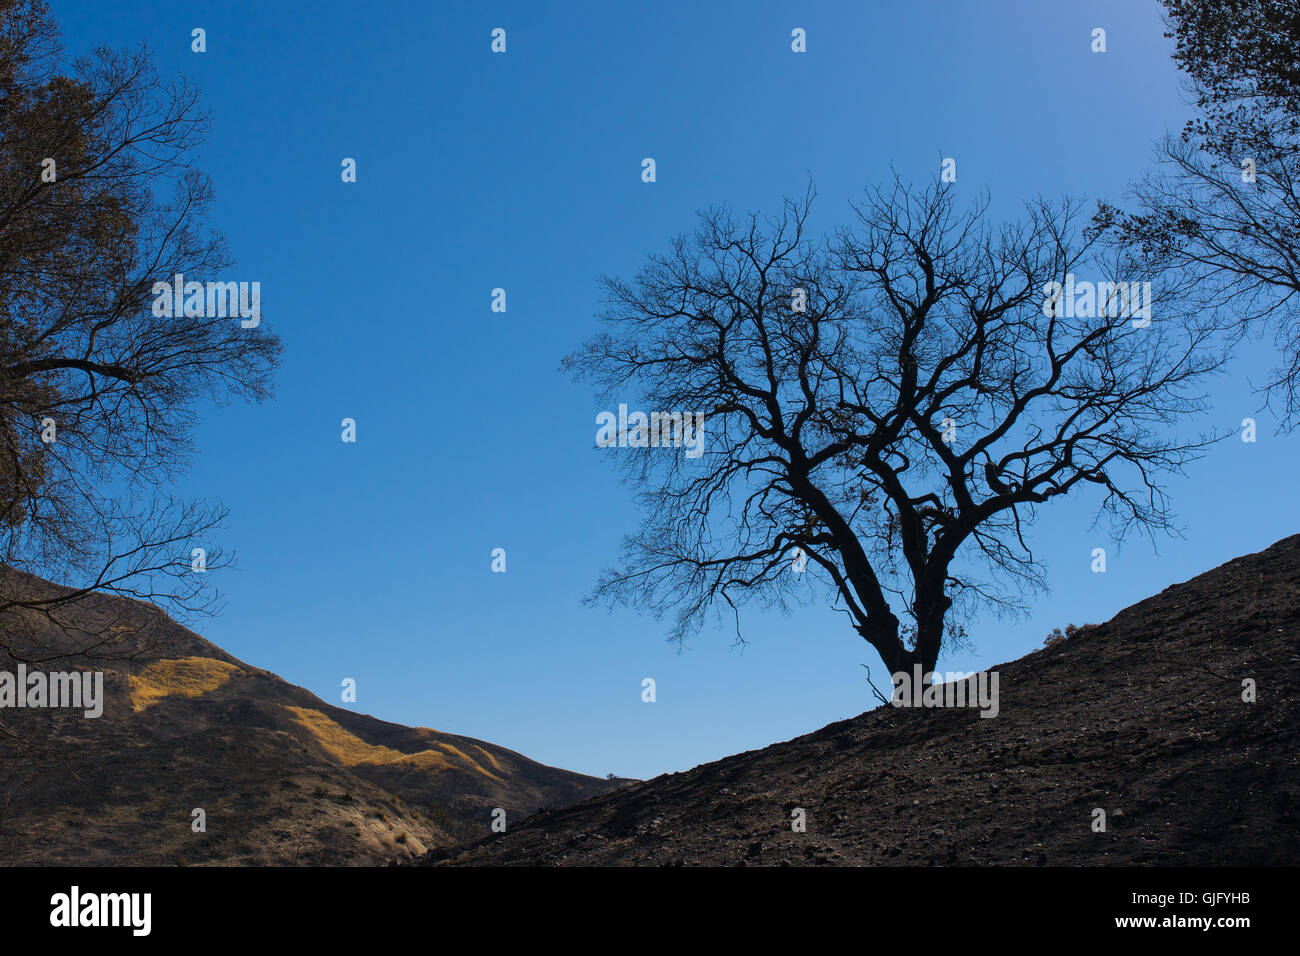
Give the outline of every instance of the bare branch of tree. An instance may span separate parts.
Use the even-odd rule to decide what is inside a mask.
[[[198,401],[266,398],[280,345],[266,326],[243,328],[238,317],[154,314],[155,285],[179,274],[212,281],[231,264],[223,239],[206,224],[213,189],[191,162],[209,123],[191,86],[159,79],[147,52],[101,49],[70,63],[64,59],[47,5],[39,0],[0,0],[0,614],[54,610],[94,590],[162,603],[180,614],[210,609],[215,597],[190,562],[193,548],[206,549],[208,571],[223,565],[221,547],[211,539],[226,513],[220,505],[177,500],[163,490],[187,463]],[[71,589],[41,592],[30,576],[66,583]]]
[[[915,191],[897,180],[855,207],[856,222],[827,238],[806,235],[812,190],[770,220],[709,209],[694,236],[677,238],[631,281],[606,280],[605,330],[564,360],[567,371],[598,386],[603,398],[707,416],[707,448],[697,460],[655,446],[618,449],[627,478],[640,489],[645,522],[625,543],[623,564],[600,577],[591,600],[674,614],[671,638],[681,640],[713,609],[753,602],[778,609],[813,598],[841,608],[892,671],[934,668],[953,607],[959,620],[979,607],[1014,611],[1024,591],[1044,583],[1023,534],[1042,504],[1087,488],[1099,492],[1099,513],[1118,535],[1175,531],[1161,476],[1179,471],[1217,436],[1178,436],[1178,426],[1204,406],[1199,382],[1223,363],[1177,281],[1169,281],[1160,263],[1085,227],[1077,203],[1033,203],[1020,223],[991,228],[983,202],[961,210],[944,184]],[[1090,305],[1048,305],[1047,289],[1076,275],[1101,289]],[[1153,321],[1143,325],[1117,299],[1146,287]],[[807,557],[806,573],[792,573],[794,554]]]

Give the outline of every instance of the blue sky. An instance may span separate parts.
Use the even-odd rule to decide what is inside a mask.
[[[1154,0],[1060,4],[1036,2],[677,3],[175,2],[53,0],[70,51],[148,43],[162,72],[192,77],[215,121],[199,163],[216,182],[214,219],[239,261],[229,278],[261,281],[263,314],[287,347],[273,402],[203,410],[194,465],[179,491],[223,500],[233,513],[222,543],[238,552],[239,570],[221,575],[227,610],[196,628],[230,652],[338,703],[342,678],[358,680],[357,710],[395,721],[479,737],[570,770],[647,777],[793,737],[873,706],[861,664],[884,668],[840,616],[821,609],[746,618],[747,648],[733,650],[730,632],[706,630],[679,654],[650,615],[587,609],[579,601],[636,523],[632,492],[594,441],[597,400],[558,371],[559,360],[594,332],[601,274],[628,276],[709,204],[768,211],[815,179],[819,230],[846,222],[849,200],[891,171],[921,182],[954,156],[961,192],[989,191],[1001,216],[1038,195],[1117,198],[1150,161],[1153,140],[1188,115]],[[1246,383],[1270,364],[1268,343],[1252,344],[1214,387],[1215,423],[1227,429],[1256,414],[1259,442],[1226,441],[1171,487],[1187,536],[1113,550],[1084,499],[1046,511],[1030,540],[1053,585],[1026,621],[980,621],[970,650],[941,658],[941,670],[973,670],[1022,656],[1057,625],[1102,621],[1127,604],[1297,530],[1290,438],[1277,438]],[[1110,549],[1108,573],[1091,573],[1091,550]],[[340,442],[342,418],[357,420],[357,444]],[[208,53],[190,52],[192,28],[206,29]],[[508,572],[490,573],[494,547],[507,549]],[[1107,30],[1107,53],[1090,52],[1092,28]],[[507,313],[490,311],[492,288],[507,289]],[[494,27],[507,29],[507,53],[489,51]],[[357,159],[358,182],[341,182],[342,158]],[[656,158],[657,183],[640,181],[644,156]],[[790,51],[793,28],[807,30],[807,53]],[[657,680],[657,702],[641,702],[642,678]]]

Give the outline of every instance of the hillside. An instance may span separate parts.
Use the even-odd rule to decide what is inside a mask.
[[[428,865],[1079,865],[1146,864],[1162,865],[1295,864],[1300,861],[1300,733],[1296,725],[1300,688],[1300,535],[1163,591],[1068,639],[996,668],[1000,676],[1000,714],[981,719],[974,710],[896,709],[887,705],[789,741],[629,786],[567,808],[542,813],[470,846],[435,849],[419,862]],[[806,833],[791,832],[791,811],[806,810]],[[1257,702],[1242,701],[1242,678],[1257,682]],[[1106,833],[1091,829],[1095,807],[1107,811]]]
[[[62,671],[76,667],[104,671],[103,716],[88,720],[79,709],[0,709],[0,864],[124,863],[129,864],[377,864],[485,833],[492,809],[501,806],[514,819],[543,806],[560,806],[611,789],[618,783],[544,766],[506,748],[471,738],[394,724],[325,703],[309,692],[233,657],[144,603],[93,594],[59,610],[56,622],[39,615],[8,619],[0,639],[0,671],[16,672],[16,663],[2,648],[38,661],[50,648],[74,653],[73,659],[29,666],[29,670]],[[4,586],[36,592],[60,589],[36,579],[11,577]],[[206,833],[191,831],[192,810],[206,813]]]

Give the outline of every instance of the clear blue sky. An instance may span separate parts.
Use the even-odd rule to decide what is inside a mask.
[[[342,678],[358,679],[358,709],[386,719],[479,737],[576,771],[648,777],[805,733],[873,706],[860,664],[884,668],[840,616],[821,609],[746,619],[747,649],[734,651],[729,632],[705,631],[679,655],[650,616],[583,608],[579,601],[637,519],[630,490],[594,442],[595,395],[558,373],[559,359],[593,332],[600,274],[628,275],[712,203],[768,210],[815,178],[820,228],[844,222],[849,199],[890,171],[924,181],[951,155],[962,191],[990,190],[1001,214],[1040,194],[1116,198],[1149,161],[1152,141],[1188,113],[1153,0],[1102,2],[516,3],[53,0],[70,50],[148,43],[164,73],[185,73],[197,83],[215,124],[200,160],[218,190],[214,217],[239,261],[230,278],[261,281],[263,314],[286,342],[277,398],[264,406],[204,409],[195,463],[181,491],[221,499],[233,510],[224,543],[238,552],[240,570],[221,576],[227,611],[196,626],[219,646],[337,703]],[[1053,584],[1026,622],[981,621],[971,651],[941,658],[941,670],[974,670],[1032,651],[1055,625],[1098,620],[1168,585],[1297,531],[1292,439],[1278,439],[1264,414],[1257,445],[1227,441],[1171,488],[1188,533],[1158,548],[1136,538],[1093,575],[1089,552],[1110,542],[1091,530],[1087,499],[1046,511],[1031,540]],[[1263,345],[1247,351],[1216,389],[1216,423],[1231,429],[1258,407],[1245,382],[1271,358]],[[344,416],[358,420],[358,444],[339,441]],[[507,548],[508,573],[490,573],[492,548]],[[508,53],[489,52],[492,28],[507,29]],[[189,52],[193,27],[207,29],[207,54]],[[358,160],[358,183],[340,182],[342,158]],[[508,313],[490,311],[491,289],[507,288]],[[641,182],[640,160],[655,157],[659,181]],[[790,52],[792,28],[806,29],[808,53]],[[1090,52],[1092,28],[1106,28],[1108,52]],[[641,679],[657,680],[658,702],[641,702]]]

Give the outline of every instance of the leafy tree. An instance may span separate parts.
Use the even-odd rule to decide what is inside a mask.
[[[1173,267],[1182,268],[1203,293],[1205,310],[1217,312],[1225,328],[1240,336],[1271,330],[1279,359],[1271,375],[1259,385],[1268,405],[1277,405],[1284,429],[1300,424],[1300,323],[1296,296],[1300,288],[1300,11],[1293,0],[1165,0],[1171,36],[1176,39],[1175,61],[1184,70],[1199,113],[1178,135],[1167,136],[1158,148],[1158,166],[1133,189],[1137,207],[1124,213],[1104,206],[1099,219]]]
[[[266,397],[280,345],[266,327],[243,328],[239,319],[154,315],[154,284],[180,273],[199,280],[213,279],[231,263],[224,242],[206,223],[212,186],[191,164],[207,123],[191,86],[158,78],[146,51],[99,50],[69,62],[62,53],[55,22],[43,0],[0,0],[0,611],[8,611],[2,646],[15,653],[15,622],[47,613],[91,590],[106,590],[196,610],[211,601],[204,575],[191,573],[191,551],[223,517],[221,505],[177,500],[166,492],[167,483],[185,463],[198,401]],[[58,580],[71,586],[52,592],[28,575]],[[208,568],[221,562],[220,549],[210,549]]]

